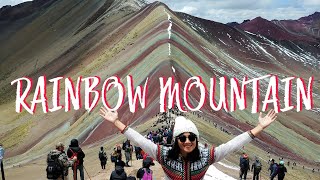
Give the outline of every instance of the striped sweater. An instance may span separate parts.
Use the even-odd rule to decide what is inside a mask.
[[[251,136],[246,132],[241,134],[237,136],[228,142],[219,146],[215,148],[213,147],[209,150],[204,149],[200,148],[200,160],[192,163],[184,160],[180,158],[176,160],[168,160],[167,157],[168,151],[170,148],[154,144],[153,142],[145,138],[141,134],[130,128],[123,134],[135,144],[139,146],[147,153],[153,158],[157,160],[162,167],[166,176],[165,179],[182,180],[199,180],[203,178],[206,172],[210,165],[223,159],[226,155],[239,149],[244,145],[252,140]]]

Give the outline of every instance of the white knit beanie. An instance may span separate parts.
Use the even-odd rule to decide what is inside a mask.
[[[185,132],[190,132],[196,135],[198,140],[199,140],[199,133],[195,125],[191,120],[187,119],[186,118],[182,116],[178,116],[177,118],[176,116],[175,123],[173,132],[173,136],[176,137],[181,134]]]

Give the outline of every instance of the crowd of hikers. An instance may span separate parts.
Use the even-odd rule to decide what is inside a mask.
[[[283,158],[281,159],[280,160],[278,165],[273,158],[268,161],[269,166],[268,171],[270,171],[270,176],[269,174],[270,180],[271,180],[275,179],[277,175],[278,179],[279,180],[283,180],[287,172],[287,168],[285,167]],[[243,153],[240,157],[240,163],[239,161],[240,170],[239,175],[240,173],[240,180],[245,179],[243,180],[247,179],[247,174],[249,170],[250,172],[250,163],[249,156],[245,153]],[[256,155],[251,166],[251,172],[253,172],[253,177],[252,175],[253,180],[257,180],[261,179],[260,177],[260,173],[262,169],[262,164],[260,160]]]
[[[195,146],[191,143],[198,139],[198,131],[191,121],[184,118],[184,114],[177,110],[177,108],[172,108],[169,113],[157,113],[157,122],[152,126],[154,127],[162,123],[167,125],[154,130],[150,130],[143,138],[159,147],[166,147],[161,151],[163,151],[173,158],[179,160],[176,162],[165,162],[168,163],[173,163],[177,168],[179,165],[180,158],[186,158],[193,162],[198,161],[191,156],[204,157],[208,157],[208,159],[201,159],[202,162],[205,162],[206,166],[209,165],[210,157],[212,150],[206,143],[202,146],[197,141],[195,148],[199,148],[199,154],[190,156],[187,154],[194,153],[188,151],[188,147],[181,147],[181,144],[191,142],[188,146]],[[146,152],[142,149],[149,149],[141,147],[136,141],[133,145],[128,135],[128,139],[121,144],[116,144],[111,153],[108,155],[103,146],[99,149],[98,156],[102,170],[106,169],[106,165],[110,156],[110,162],[114,164],[114,169],[110,175],[110,180],[124,180],[137,179],[148,180],[153,179],[153,172],[151,168],[154,164],[155,159],[159,161],[158,157],[154,156],[153,152]],[[68,178],[68,168],[71,167],[73,171],[73,179],[77,180],[77,172],[79,169],[80,179],[84,180],[84,170],[83,161],[85,154],[79,146],[77,139],[72,139],[66,154],[64,151],[64,146],[62,143],[58,143],[55,150],[50,151],[47,158],[47,179],[62,179],[64,180]],[[251,167],[250,165],[249,156],[244,152],[240,157],[239,167],[240,165],[239,179],[247,179],[248,172],[251,169],[253,180],[259,180],[262,167],[259,157],[255,157]],[[283,180],[287,171],[283,159],[277,164],[274,159],[270,159],[268,171],[270,171],[270,180],[273,180],[276,176],[279,180]],[[140,169],[138,169],[135,176],[128,176],[124,168],[132,166],[133,154],[135,154],[136,161],[142,159],[142,164]],[[198,172],[200,172],[202,167],[201,163],[196,165],[190,165],[193,167],[198,167]],[[271,113],[269,121],[274,120],[275,115]],[[171,179],[175,179],[175,174],[168,173]],[[175,114],[178,118],[173,122],[174,118],[169,114]],[[249,139],[254,138],[254,135],[250,132],[248,137]],[[185,157],[181,156],[184,151],[188,152]],[[229,134],[229,133],[220,126],[220,129]],[[217,124],[215,122],[213,126],[217,128]],[[102,116],[107,119],[110,116]],[[176,149],[175,151],[170,151],[170,149]],[[164,168],[166,168],[170,170],[170,166]],[[177,141],[181,142],[180,145]],[[187,134],[182,132],[188,132]]]
[[[131,180],[135,179],[148,180],[153,179],[153,172],[150,167],[155,165],[153,157],[151,157],[138,146],[133,146],[128,139],[121,144],[123,145],[118,144],[114,147],[112,152],[109,156],[112,163],[114,163],[114,169],[111,173],[110,180]],[[50,179],[64,180],[68,179],[68,168],[71,167],[73,171],[73,179],[77,179],[77,170],[79,170],[80,178],[82,180],[84,179],[84,171],[83,160],[85,155],[81,148],[79,147],[77,139],[72,139],[67,152],[64,151],[65,145],[60,142],[56,144],[56,149],[50,151],[47,157],[47,178]],[[240,157],[239,168],[240,166],[239,178],[245,180],[249,171],[251,170],[253,180],[260,180],[260,173],[262,169],[262,164],[259,158],[255,156],[251,167],[249,157],[245,152]],[[172,146],[171,141],[167,140],[172,138],[172,129],[168,126],[163,126],[155,131],[151,131],[146,134],[145,137],[154,143],[164,145],[170,147]],[[277,164],[273,158],[268,161],[269,166],[268,171],[270,171],[270,180],[278,178],[278,180],[283,180],[288,169],[285,167],[283,158],[280,158]],[[142,164],[140,169],[138,169],[136,176],[128,176],[124,168],[130,166],[129,162],[132,161],[132,156],[134,152],[136,160],[142,160]],[[108,160],[108,155],[103,146],[99,148],[98,157],[100,161],[101,169],[106,169],[106,165]],[[204,143],[203,148],[209,150],[207,143]],[[1,145],[0,147],[0,154],[1,152]],[[290,162],[288,160],[288,167]],[[291,165],[294,166],[295,162]]]
[[[173,108],[169,114],[176,114],[175,119],[166,113],[158,113],[156,125],[160,123],[167,124],[157,129],[155,127],[143,136],[126,127],[122,128],[122,124],[116,117],[114,123],[128,139],[121,144],[116,144],[111,153],[107,153],[103,146],[98,150],[98,156],[102,170],[105,170],[110,156],[110,162],[114,164],[114,169],[110,175],[110,180],[129,180],[137,179],[148,180],[155,179],[152,168],[155,165],[154,160],[158,161],[163,168],[167,179],[202,179],[209,165],[220,160],[235,149],[230,147],[236,145],[238,149],[245,146],[238,141],[250,142],[261,129],[256,132],[253,130],[240,135],[241,138],[236,138],[221,146],[215,148],[209,147],[207,143],[203,145],[198,143],[199,133],[193,122],[185,118],[183,113],[177,110],[177,108]],[[69,168],[74,173],[70,175],[75,180],[79,177],[84,180],[84,170],[87,171],[83,165],[85,154],[80,147],[77,139],[72,139],[66,151],[63,143],[59,142],[55,145],[55,149],[50,151],[47,156],[47,166],[46,171],[47,175],[47,179],[56,180],[67,180],[69,175]],[[248,154],[244,153],[240,156],[239,168],[240,166],[239,179],[247,179],[248,171],[252,171],[252,179],[257,180],[261,179],[262,164],[259,157],[255,156],[251,165]],[[288,172],[282,157],[277,164],[275,159],[270,159],[268,168],[270,180],[276,179],[283,180]],[[137,170],[135,176],[126,174],[125,167],[131,167],[134,153],[136,160],[142,160],[141,168]],[[2,161],[4,154],[4,150],[0,143],[0,159],[2,178],[4,180],[3,164]],[[275,114],[269,113],[263,121],[268,121],[266,127],[275,119]],[[110,114],[106,110],[102,110],[103,116],[108,121],[113,118],[114,112]],[[181,162],[186,163],[190,165],[190,169],[185,169]],[[158,149],[164,154],[157,154]],[[182,176],[189,174],[189,178]],[[294,161],[292,167],[297,165]],[[289,167],[290,163],[288,160],[287,164]],[[133,140],[132,136],[137,138]],[[216,123],[213,127],[217,127]],[[312,172],[316,171],[313,168]],[[227,133],[229,131],[222,131]]]
[[[276,114],[272,109],[264,118],[260,112],[258,125],[254,128],[235,137],[228,142],[217,147],[207,147],[203,148],[199,142],[199,131],[192,121],[183,116],[177,116],[174,122],[174,126],[172,131],[174,142],[171,143],[171,147],[168,147],[162,136],[163,132],[157,132],[161,134],[155,136],[151,133],[145,137],[122,123],[118,117],[118,113],[101,107],[100,114],[107,122],[111,123],[134,144],[139,146],[152,158],[156,160],[163,168],[165,175],[164,179],[202,179],[206,173],[210,165],[221,160],[230,153],[238,150],[246,144],[253,140],[253,139],[273,122],[276,120]]]

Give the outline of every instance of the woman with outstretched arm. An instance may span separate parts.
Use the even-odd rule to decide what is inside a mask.
[[[199,133],[194,123],[182,116],[178,116],[175,120],[173,135],[175,140],[172,148],[154,144],[154,143],[147,139],[139,133],[123,124],[118,118],[118,112],[109,111],[102,107],[100,110],[100,115],[107,121],[113,124],[130,140],[135,144],[139,146],[153,158],[157,160],[161,165],[166,175],[165,179],[182,180],[198,180],[203,178],[210,165],[223,159],[227,155],[239,149],[248,143],[273,122],[274,122],[277,116],[274,110],[269,111],[265,117],[262,117],[262,113],[260,113],[258,125],[250,131],[242,133],[226,143],[217,147],[213,147],[208,151],[198,147]]]

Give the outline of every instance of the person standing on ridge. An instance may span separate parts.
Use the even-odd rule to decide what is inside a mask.
[[[240,158],[240,164],[239,162],[240,168],[240,180],[242,180],[242,176],[244,176],[244,180],[246,180],[248,170],[250,170],[249,158],[247,154],[243,153],[243,154]]]
[[[72,139],[68,149],[67,154],[69,158],[77,157],[77,161],[74,163],[73,168],[73,173],[74,179],[77,180],[77,169],[79,170],[80,174],[80,176],[81,180],[84,180],[84,176],[83,165],[85,154],[79,146],[78,141],[77,139]]]
[[[107,121],[113,124],[122,133],[136,145],[140,146],[141,148],[153,158],[159,162],[163,169],[165,174],[165,179],[172,179],[176,180],[189,179],[202,179],[204,176],[210,165],[221,160],[230,153],[239,149],[244,145],[248,143],[253,139],[273,122],[276,120],[276,114],[274,110],[269,111],[265,117],[263,117],[261,112],[259,116],[259,122],[257,126],[251,130],[238,135],[228,142],[217,147],[211,147],[209,153],[202,155],[201,150],[198,145],[199,137],[199,133],[194,123],[183,116],[176,116],[173,134],[175,141],[172,148],[155,144],[145,138],[139,133],[122,123],[118,118],[118,113],[107,109],[103,107],[100,110],[100,115]]]
[[[130,140],[127,140],[126,143],[123,144],[124,148],[123,148],[125,152],[126,164],[127,167],[130,167],[129,162],[131,159],[132,161],[132,156],[133,148],[130,142]]]
[[[252,165],[251,169],[251,173],[253,170],[253,180],[259,180],[259,175],[261,171],[262,167],[262,165],[259,159],[257,158],[259,157],[255,157],[255,161]]]
[[[117,162],[115,164],[115,170],[113,171],[112,172],[110,176],[110,180],[125,180],[127,179],[127,175],[124,169],[125,163],[121,160],[117,160]]]
[[[278,172],[278,164],[274,162],[276,161],[273,159],[272,158],[270,166],[268,170],[270,170],[270,180],[273,180],[277,174]]]
[[[102,170],[103,168],[104,170],[107,162],[107,156],[106,152],[105,152],[103,147],[100,147],[100,150],[98,155],[100,156],[98,156],[100,161],[101,166]]]
[[[139,169],[137,173],[137,178],[141,180],[152,180],[153,178],[153,172],[150,168],[150,166],[154,166],[156,164],[154,164],[152,159],[150,158],[152,157],[146,157],[146,159],[144,159],[142,164],[142,168]]]
[[[287,173],[287,169],[284,165],[284,161],[282,159],[279,163],[278,168],[278,180],[283,180],[285,176],[285,173]]]

